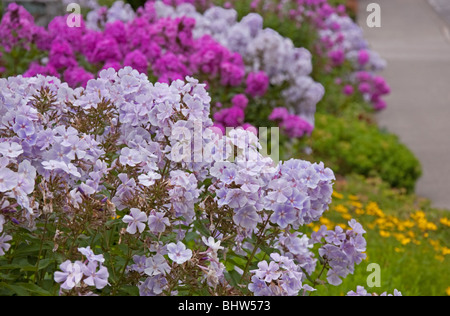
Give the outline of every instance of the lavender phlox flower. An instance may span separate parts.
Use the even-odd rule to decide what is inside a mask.
[[[125,166],[129,166],[134,167],[143,161],[140,154],[138,150],[127,148],[123,148],[121,151],[121,155],[119,159],[120,163]]]
[[[259,263],[258,264],[258,268],[257,270],[253,270],[250,272],[254,273],[259,278],[265,281],[270,283],[273,280],[277,280],[281,275],[282,274],[278,271],[280,267],[278,264],[272,261],[268,264],[267,261],[263,261]]]
[[[257,214],[257,210],[254,206],[250,205],[243,208],[236,209],[233,219],[236,225],[240,226],[248,230],[252,230],[256,228],[258,223],[262,222],[261,216]]]
[[[20,115],[15,118],[15,123],[13,126],[13,130],[19,137],[23,139],[35,133],[35,128],[33,122],[26,117],[21,115]]]
[[[394,294],[387,294],[387,292],[385,292],[379,295],[375,293],[368,293],[368,291],[363,287],[365,286],[357,286],[356,292],[354,291],[350,291],[345,295],[348,296],[358,297],[381,296],[402,296],[402,293],[396,289],[394,290]]]
[[[6,157],[11,158],[16,158],[23,154],[23,149],[21,145],[15,142],[3,142],[1,143],[0,144],[0,154],[1,154]]]
[[[178,244],[172,243],[171,243],[167,245],[168,255],[170,259],[180,265],[188,261],[192,258],[193,252],[192,254],[192,250],[188,249],[186,249],[186,246],[181,242],[176,243]]]
[[[363,228],[361,224],[356,221],[355,219],[351,219],[348,224],[356,234],[361,235],[366,233],[366,232]]]
[[[60,170],[64,171],[66,173],[78,178],[81,177],[81,174],[74,165],[70,163],[68,164],[62,161],[52,160],[48,161],[44,161],[42,162],[42,166],[47,170],[51,171]]]
[[[140,283],[138,287],[139,289],[140,296],[153,296],[160,295],[166,288],[168,284],[167,279],[161,275],[156,275],[158,276],[149,277],[143,282]]]
[[[282,228],[286,228],[289,224],[292,224],[297,218],[297,213],[296,209],[291,206],[287,205],[282,205],[276,204],[278,205],[275,205],[273,214],[271,218],[270,217],[271,222],[276,224]]]
[[[166,260],[161,254],[157,254],[152,257],[146,259],[144,273],[148,275],[148,276],[165,275],[168,273],[170,273],[171,269]]]
[[[157,234],[163,233],[166,229],[166,227],[168,227],[171,225],[169,219],[170,218],[165,217],[165,213],[161,212],[152,211],[148,217],[148,225],[149,229],[152,233]]]
[[[251,292],[253,292],[255,296],[269,296],[271,295],[271,291],[268,286],[266,282],[262,280],[255,275],[253,275],[251,281],[251,282],[248,287]]]
[[[328,231],[326,234],[325,238],[326,242],[334,244],[338,246],[341,245],[346,238],[347,237],[345,233],[343,231],[342,227],[338,226],[335,229],[335,231]]]
[[[274,252],[269,257],[273,260],[269,263],[263,261],[257,264],[259,269],[250,271],[255,274],[252,277],[252,283],[249,284],[249,289],[256,295],[297,296],[301,290],[308,291],[315,290],[309,286],[303,285],[302,278],[303,280],[303,274],[300,267],[292,259]]]
[[[98,289],[103,289],[108,283],[109,274],[107,268],[103,266],[96,261],[90,261],[87,265],[83,265],[82,268],[83,274],[87,277],[82,281],[86,284],[90,286],[94,286]]]
[[[133,208],[131,209],[130,210],[130,215],[125,215],[122,220],[123,222],[128,224],[127,231],[129,233],[133,235],[136,234],[137,230],[141,233],[143,232],[146,226],[145,223],[148,219],[146,213],[139,210],[140,209]]]
[[[17,186],[18,182],[18,177],[17,173],[14,172],[8,168],[0,168],[0,192],[4,193],[13,189]]]
[[[273,190],[267,195],[267,198],[275,200],[278,203],[282,204],[288,201],[288,197],[292,196],[293,189],[289,182],[283,179],[274,179],[269,185],[269,189]]]
[[[134,263],[128,267],[128,270],[134,271],[140,273],[142,275],[147,267],[146,264],[146,260],[149,259],[145,256],[134,255],[132,258]]]
[[[212,261],[218,262],[218,251],[220,250],[224,250],[224,248],[225,247],[221,246],[221,241],[219,240],[218,239],[217,243],[213,237],[209,237],[207,240],[205,236],[203,236],[202,239],[202,241],[208,248],[207,252],[206,252],[208,256],[211,260]]]
[[[3,226],[5,223],[5,219],[3,215],[0,215],[0,234],[3,230]]]
[[[224,272],[226,271],[226,267],[221,263],[216,261],[211,261],[208,267],[198,266],[207,274],[203,277],[206,279],[208,286],[209,286],[215,289],[220,283],[224,284],[226,282],[225,279]]]
[[[79,261],[72,263],[69,259],[60,265],[61,271],[56,271],[54,274],[54,279],[56,283],[61,283],[61,289],[68,290],[72,289],[79,284],[83,277],[83,264]]]
[[[90,247],[91,246],[87,246],[87,247],[78,248],[78,251],[86,257],[86,258],[89,262],[93,262],[104,263],[105,261],[103,254],[96,255]]]
[[[12,240],[12,236],[4,234],[1,236],[0,237],[0,256],[1,256],[5,255],[5,251],[6,252],[10,249],[11,245],[6,242],[8,242]]]
[[[155,181],[161,179],[162,175],[156,172],[150,171],[149,173],[143,174],[138,177],[139,183],[140,184],[146,187],[149,187],[155,184]]]

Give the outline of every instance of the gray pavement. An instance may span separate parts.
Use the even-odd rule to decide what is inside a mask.
[[[424,173],[417,186],[416,193],[431,200],[435,207],[450,209],[450,47],[450,0],[432,0],[434,7],[426,0],[359,0],[359,24],[364,28],[365,36],[372,48],[380,53],[389,62],[386,70],[382,73],[392,88],[392,94],[387,98],[388,108],[378,115],[379,125],[400,137],[401,141],[409,147],[421,161]],[[370,28],[365,24],[368,14],[366,10],[368,3],[377,2],[381,7],[381,28]]]
[[[448,0],[428,0],[428,1],[435,10],[441,17],[446,23],[450,24],[450,1]]]

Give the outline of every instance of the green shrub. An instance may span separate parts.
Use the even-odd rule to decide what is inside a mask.
[[[307,142],[312,150],[310,157],[304,157],[316,161],[323,161],[326,165],[334,170],[336,174],[344,175],[354,173],[371,177],[379,177],[393,187],[406,189],[410,191],[414,190],[416,181],[421,175],[421,167],[419,161],[407,147],[400,143],[397,136],[379,130],[377,126],[366,122],[344,117],[337,118],[331,115],[317,113],[316,118],[316,128],[311,137]]]

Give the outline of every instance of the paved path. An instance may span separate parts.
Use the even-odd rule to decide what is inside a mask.
[[[373,49],[379,52],[388,62],[388,68],[381,74],[386,78],[392,89],[392,94],[387,98],[388,108],[378,116],[380,126],[398,135],[402,141],[415,153],[421,162],[424,170],[423,177],[419,180],[416,190],[418,195],[431,199],[435,207],[450,209],[450,30],[450,0],[359,0],[359,24],[363,27],[366,37]],[[368,14],[366,10],[368,3],[377,2],[381,7],[381,28],[367,28],[366,21]],[[428,1],[432,2],[442,15],[438,14]]]

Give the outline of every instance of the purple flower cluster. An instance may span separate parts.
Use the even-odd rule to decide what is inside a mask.
[[[348,292],[346,296],[355,296],[359,297],[376,296],[402,296],[402,293],[400,292],[396,289],[394,290],[394,294],[387,294],[387,292],[385,292],[379,295],[375,293],[371,294],[362,286],[357,286],[357,290]]]
[[[281,107],[279,108],[275,108],[269,117],[270,120],[277,122],[285,134],[289,137],[295,138],[299,138],[305,135],[310,135],[312,132],[314,127],[308,122],[301,117],[290,113],[286,108]]]
[[[29,13],[21,6],[14,3],[8,5],[0,23],[0,45],[6,52],[10,52],[15,47],[22,47],[29,50],[31,43],[44,32],[43,28],[35,25],[33,16]]]
[[[341,78],[346,84],[349,83],[357,86],[368,102],[372,103],[375,110],[383,110],[386,106],[385,101],[381,99],[382,96],[390,93],[389,87],[384,79],[380,76],[376,76],[376,72],[383,70],[386,66],[386,62],[382,59],[378,53],[370,49],[368,43],[364,38],[362,29],[346,14],[344,6],[332,7],[327,0],[297,0],[297,8],[290,10],[290,15],[303,22],[311,23],[318,31],[320,42],[315,52],[329,60],[329,70],[335,67],[339,67],[347,63],[351,66],[352,71],[347,78]],[[344,93],[348,95],[353,93],[348,87]],[[364,78],[359,77],[362,71],[364,74]],[[370,80],[370,89],[367,85]],[[376,77],[376,83],[373,81]]]
[[[130,21],[135,18],[135,13],[131,5],[122,1],[118,1],[114,2],[110,8],[100,6],[95,0],[81,0],[81,2],[89,2],[87,3],[81,3],[82,6],[88,8],[93,9],[87,15],[86,21],[88,28],[95,30],[100,30],[104,28],[106,24],[111,23],[118,21],[126,22]],[[64,0],[70,4],[71,0]]]
[[[374,74],[370,72],[365,71],[361,71],[354,74],[352,81],[356,83],[358,91],[362,94],[367,101],[371,102],[376,110],[383,110],[387,106],[385,101],[381,98],[390,93],[390,88],[386,82],[383,78]]]
[[[214,7],[209,3],[205,4],[194,1],[196,6],[207,12],[203,15],[196,13],[191,5],[192,1],[184,1],[178,5],[175,15],[187,15],[196,18],[197,22],[196,30],[197,34],[211,34],[222,43],[231,49],[240,53],[247,62],[256,61],[250,69],[264,69],[269,76],[272,84],[286,79],[292,82],[294,88],[284,91],[283,96],[290,104],[300,104],[304,102],[305,89],[309,89],[310,106],[303,104],[301,109],[298,113],[313,123],[310,118],[314,111],[314,106],[323,97],[320,87],[301,77],[310,73],[305,70],[311,68],[307,57],[309,52],[298,50],[293,54],[291,48],[275,36],[276,32],[272,30],[268,30],[258,33],[258,29],[262,27],[262,18],[256,13],[251,13],[236,24],[236,11]],[[313,47],[307,47],[323,60],[323,72],[331,73],[333,69],[340,68],[344,73],[340,79],[345,84],[359,85],[361,83],[354,74],[362,71],[370,73],[373,78],[375,73],[385,68],[386,63],[377,52],[370,49],[368,43],[364,38],[362,29],[348,16],[344,5],[332,6],[328,0],[300,0],[290,1],[256,0],[251,2],[250,7],[251,11],[263,13],[268,12],[276,13],[280,20],[289,20],[300,28],[307,25],[308,29],[312,29],[318,34],[318,38]],[[367,102],[371,102],[376,110],[380,110],[385,107],[385,103],[380,97],[390,92],[388,90],[380,93],[376,93],[373,99],[365,95]],[[160,4],[157,9],[158,13],[164,15],[173,15],[173,10]],[[297,73],[297,77],[284,77],[290,72]],[[239,1],[230,0],[227,7],[231,7]],[[344,93],[351,96],[350,88],[346,88]],[[382,84],[388,87],[383,78],[377,77],[385,83]],[[310,87],[301,89],[298,87]]]
[[[76,287],[80,287],[84,285],[98,289],[103,289],[108,283],[109,274],[107,268],[102,265],[105,261],[103,255],[95,255],[93,251],[88,247],[86,248],[79,248],[78,250],[82,255],[86,257],[86,261],[78,261],[72,262],[68,260],[62,263],[60,266],[61,271],[55,272],[54,277],[55,282],[61,283],[61,290],[70,291]]]
[[[301,290],[305,291],[315,291],[311,286],[302,283],[303,275],[299,266],[295,264],[293,260],[289,258],[272,252],[270,264],[266,261],[262,261],[258,263],[258,269],[251,271],[254,274],[248,288],[256,296],[298,296]]]
[[[227,279],[224,245],[239,254],[252,248],[247,239],[277,230],[274,240],[281,254],[272,254],[270,263],[260,262],[258,270],[254,270],[250,288],[255,294],[298,295],[301,290],[313,290],[305,283],[306,275],[314,271],[317,261],[312,253],[311,242],[326,238],[319,252],[334,273],[342,277],[353,271],[353,265],[362,261],[365,244],[360,225],[351,221],[352,231],[319,232],[310,240],[304,235],[289,232],[319,219],[330,204],[334,173],[323,165],[294,159],[278,163],[260,153],[261,146],[255,133],[239,128],[230,131],[227,136],[215,132],[210,115],[211,98],[203,85],[193,78],[166,83],[151,84],[146,75],[127,67],[118,71],[111,68],[100,72],[98,79],[90,80],[85,88],[73,89],[55,77],[13,77],[0,80],[0,125],[0,229],[14,225],[33,227],[42,220],[42,215],[54,214],[62,230],[74,224],[79,217],[88,216],[93,231],[104,229],[111,218],[122,227],[114,242],[121,246],[127,244],[142,245],[141,249],[129,248],[135,264],[123,267],[127,280],[133,280],[141,295],[176,294],[176,290],[195,283],[215,291],[233,291]],[[61,284],[61,294],[86,294],[86,287],[98,292],[108,285],[108,262],[88,248],[79,248],[86,261],[65,260],[54,274],[55,281]],[[1,255],[8,251],[11,236],[3,234],[0,238]],[[245,106],[247,99],[237,96],[233,106]],[[338,283],[333,275],[329,275],[329,283]],[[110,254],[107,261],[114,260],[115,254]],[[67,230],[56,234],[73,234]]]
[[[318,220],[331,202],[332,182],[335,178],[333,172],[321,164],[312,164],[305,161],[291,160],[274,167],[271,160],[257,155],[257,139],[254,134],[241,130],[233,130],[227,140],[230,146],[235,148],[238,153],[238,163],[222,162],[216,162],[211,170],[211,175],[218,180],[213,188],[219,206],[227,206],[233,209],[233,219],[236,225],[241,228],[241,236],[250,236],[260,223],[271,223],[284,229],[295,228]],[[254,158],[250,161],[245,160],[246,156]],[[245,148],[246,143],[251,145]]]
[[[312,251],[313,246],[307,236],[303,234],[298,232],[293,232],[295,233],[280,234],[277,241],[276,245],[276,249],[280,251],[283,256],[290,258],[306,273],[310,275],[314,272],[316,268],[317,260],[314,256],[314,253]]]
[[[215,126],[219,128],[224,135],[226,132],[226,128],[229,127],[233,127],[231,128],[243,126],[245,128],[244,124],[245,118],[245,111],[249,103],[248,98],[243,94],[239,94],[234,96],[232,100],[232,106],[218,111],[213,115]]]
[[[168,18],[158,18],[151,2],[135,14],[130,7],[119,0],[109,9],[102,7],[90,12],[87,23],[82,22],[80,27],[72,28],[67,25],[65,16],[55,17],[46,29],[35,25],[32,17],[23,7],[13,4],[8,7],[0,25],[0,34],[4,34],[2,44],[8,52],[14,46],[22,46],[27,49],[33,43],[41,50],[47,52],[48,57],[43,64],[34,61],[24,76],[31,77],[39,74],[56,76],[63,79],[73,88],[80,86],[85,87],[88,81],[96,76],[99,70],[111,67],[118,70],[124,66],[130,66],[142,73],[152,72],[162,82],[169,82],[193,75],[206,76],[207,81],[217,79],[222,85],[238,86],[244,83],[245,69],[241,56],[228,50],[208,36],[194,39],[192,33],[196,21],[188,17]],[[78,56],[83,56],[90,65],[87,69],[94,69],[94,73],[82,67],[82,63]],[[253,89],[260,94],[263,87],[255,87],[258,83],[251,80]],[[102,20],[101,11],[105,16],[106,21]]]
[[[261,97],[265,95],[268,89],[269,85],[269,78],[264,71],[260,71],[255,73],[250,73],[247,79],[247,86],[246,93],[247,93],[253,97]]]
[[[263,28],[263,18],[258,14],[252,13],[244,17],[241,21],[236,20],[238,15],[236,10],[213,6],[209,8],[202,14],[197,11],[190,1],[177,1],[183,3],[173,7],[157,1],[154,6],[158,15],[162,17],[172,17],[187,16],[193,18],[197,21],[193,32],[195,37],[199,38],[205,35],[209,35],[232,51],[240,54],[245,62],[249,76],[247,80],[247,93],[253,97],[262,95],[268,84],[279,87],[283,86],[282,96],[286,107],[294,110],[296,114],[313,125],[316,105],[322,98],[325,92],[323,86],[313,80],[310,76],[312,69],[312,57],[309,51],[304,48],[295,47],[291,39],[282,36],[273,29]]]
[[[319,254],[329,267],[327,275],[327,279],[329,283],[336,286],[342,283],[342,278],[346,278],[348,274],[353,274],[355,265],[359,265],[366,256],[365,252],[367,244],[365,239],[362,234],[366,234],[361,225],[354,220],[349,221],[350,230],[344,231],[341,227],[337,226],[334,231],[332,230],[327,230],[326,226],[322,226],[319,230],[311,235],[311,244],[321,243],[321,247],[319,250]]]

